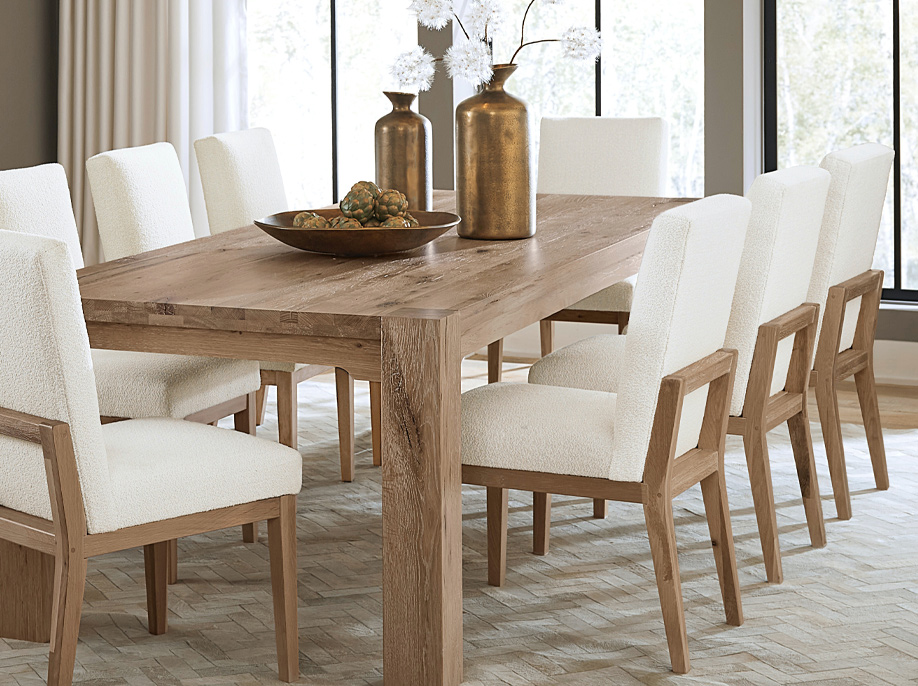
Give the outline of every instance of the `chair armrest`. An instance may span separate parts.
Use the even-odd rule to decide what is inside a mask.
[[[33,415],[5,408],[0,408],[0,435],[8,436],[38,444],[42,444],[42,428],[49,430],[66,423],[55,420],[51,420]]]
[[[775,340],[780,341],[807,328],[808,326],[815,325],[818,320],[819,305],[815,303],[805,303],[761,325],[759,330],[766,329],[774,332]]]
[[[829,288],[830,292],[839,289],[843,290],[843,302],[847,303],[852,300],[879,289],[883,282],[884,274],[881,270],[869,270]]]
[[[733,372],[735,361],[738,355],[737,350],[721,349],[695,362],[664,378],[662,382],[677,382],[683,385],[683,397],[699,388]]]

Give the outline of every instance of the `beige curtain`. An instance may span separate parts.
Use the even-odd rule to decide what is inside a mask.
[[[58,156],[68,175],[86,265],[103,261],[84,161],[99,152],[165,141],[174,144],[184,172],[197,236],[208,234],[202,190],[192,146],[195,139],[214,133],[247,127],[245,27],[245,0],[60,0],[60,52]]]

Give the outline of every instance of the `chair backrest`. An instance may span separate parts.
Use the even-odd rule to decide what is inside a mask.
[[[158,143],[150,145],[116,150],[99,154],[87,160],[86,167],[97,218],[102,246],[106,259],[112,260],[194,239],[195,235],[184,179],[175,149],[168,143]]]
[[[589,117],[585,118],[542,118],[541,123],[537,188],[539,193],[637,196],[662,197],[666,194],[669,139],[667,122],[660,118],[624,118]]]
[[[214,135],[195,141],[194,146],[201,177],[211,234],[217,234],[252,224],[254,220],[289,209],[280,167],[270,130],[263,128],[245,130]]]
[[[109,530],[113,517],[111,483],[103,438],[88,338],[82,313],[76,276],[68,246],[59,240],[23,233],[5,231],[0,227],[0,407],[69,423],[89,533]],[[46,519],[51,519],[50,501],[41,447],[11,437],[0,437],[0,505]]]
[[[67,178],[63,167],[56,163],[21,169],[0,171],[0,229],[45,236],[62,240],[67,244],[75,269],[83,268],[84,264],[78,230],[75,222]]]
[[[866,144],[831,153],[824,158],[820,166],[829,171],[832,177],[807,301],[820,304],[820,328],[829,288],[871,269],[888,187],[889,176],[895,152],[881,144]],[[848,303],[841,340],[840,350],[847,349],[852,345],[860,297]]]
[[[619,380],[615,427],[615,446],[609,477],[614,480],[638,481],[642,479],[661,380],[666,376],[723,348],[751,207],[749,200],[737,196],[717,195],[670,210],[657,217],[650,231],[637,281]],[[677,446],[677,455],[697,446],[708,388],[703,386],[685,399]]]
[[[742,414],[759,326],[806,302],[831,176],[826,170],[804,166],[762,174],[753,183],[746,196],[752,203],[752,211],[741,261],[725,345],[738,351],[736,377],[730,413],[737,417]],[[793,343],[791,337],[780,342],[770,393],[784,389]]]

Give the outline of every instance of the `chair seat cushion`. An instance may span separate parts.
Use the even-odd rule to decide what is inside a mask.
[[[632,276],[580,301],[569,308],[575,310],[585,310],[609,312],[630,312],[637,276]]]
[[[306,366],[306,364],[287,362],[263,361],[259,363],[261,370],[272,371],[276,371],[293,373],[293,372],[298,371]]]
[[[529,382],[534,384],[560,386],[613,393],[617,392],[620,362],[624,354],[626,335],[598,335],[580,341],[549,354],[534,364],[529,370]]]
[[[163,417],[181,418],[258,390],[260,386],[259,363],[252,361],[95,349],[91,351],[99,401],[99,409],[102,416],[130,418]]]
[[[302,484],[302,459],[298,452],[281,444],[234,431],[175,419],[156,418],[123,421],[102,426],[112,484],[114,528],[123,528],[299,492]]]
[[[462,463],[468,465],[603,478],[609,478],[614,444],[615,394],[592,391],[526,384],[498,383],[479,387],[462,395]]]

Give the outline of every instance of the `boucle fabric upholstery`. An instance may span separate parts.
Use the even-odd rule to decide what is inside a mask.
[[[737,417],[742,414],[759,326],[794,309],[806,301],[831,176],[827,171],[814,167],[797,167],[760,175],[753,183],[747,195],[752,203],[752,212],[740,267],[725,346],[738,351],[737,371],[730,413]],[[771,389],[773,393],[784,389],[793,345],[793,336],[780,342]]]
[[[642,477],[661,378],[723,348],[751,207],[749,200],[729,195],[716,195],[663,213],[654,222],[644,252],[622,360],[618,390],[615,457],[610,470],[610,479],[638,482]],[[697,445],[707,391],[704,387],[686,396],[677,444],[677,455]]]
[[[829,154],[825,157],[820,166],[829,171],[832,177],[807,301],[820,304],[820,329],[829,288],[870,269],[872,265],[887,191],[890,171],[894,157],[894,150],[879,144],[865,144]],[[851,346],[860,302],[859,297],[848,304],[840,347],[843,351]]]
[[[541,123],[538,178],[538,193],[638,196],[664,196],[666,188],[669,140],[667,120],[659,118],[624,118],[589,117],[585,118],[542,118]],[[573,305],[571,309],[620,312],[630,312],[636,277],[630,277]]]
[[[524,384],[496,383],[474,389],[462,395],[462,463],[472,465],[603,478],[608,477],[608,463],[614,449],[615,412],[616,396],[609,393]]]
[[[158,143],[146,146],[116,150],[99,154],[87,160],[86,167],[96,213],[103,250],[107,260],[116,259],[194,239],[195,235],[182,171],[174,148],[168,143]]]
[[[616,394],[588,390],[531,384],[512,386],[493,384],[463,394],[463,463],[604,477],[615,480],[641,482],[661,379],[723,347],[751,206],[747,199],[721,194],[665,212],[656,218],[647,241],[636,290],[634,307],[621,358]],[[700,388],[685,399],[676,453],[681,453],[697,445],[707,389]],[[612,436],[612,450],[607,450],[608,437]]]
[[[284,189],[284,184],[271,132],[263,127],[246,130],[219,134],[195,141],[194,146],[201,177],[211,235],[253,224],[254,220],[289,209]]]
[[[101,414],[105,416],[137,418],[165,416],[181,418],[256,390],[260,385],[258,363],[248,361],[101,350],[91,350]],[[37,167],[0,172],[0,229],[37,234],[66,241],[75,267],[82,268],[83,262],[65,172],[59,164],[50,164]]]
[[[67,178],[63,167],[58,164],[46,164],[30,168],[0,171],[0,229],[4,230],[35,234],[63,240],[67,244],[75,269],[83,268],[84,264],[78,232],[74,217]]]
[[[263,361],[259,363],[261,368],[262,369],[268,371],[295,372],[308,365],[298,363],[277,362],[271,361]]]
[[[300,492],[302,480],[302,458],[297,451],[284,445],[238,432],[180,420],[160,418],[131,420],[104,425],[103,434],[109,461],[113,498],[114,529]]]
[[[258,363],[253,361],[108,350],[92,350],[92,355],[98,392],[100,411],[103,416],[134,418],[159,417],[183,418],[194,413],[258,390],[261,384]]]
[[[530,368],[528,377],[529,383],[601,391],[611,393],[617,393],[621,359],[625,348],[626,335],[603,334],[578,341],[543,357]]]
[[[0,229],[0,407],[69,423],[89,531],[108,530],[113,520],[111,477],[105,452],[87,334],[82,315],[76,275],[68,245],[59,240]],[[43,456],[41,447],[18,439],[0,436],[0,505],[50,520],[51,510]]]
[[[58,240],[0,230],[0,320],[4,329],[0,342],[0,406],[69,423],[90,535],[125,527],[281,495],[299,493],[303,466],[297,450],[237,432],[170,419],[129,420],[101,427],[88,339],[82,315],[77,283],[67,245]],[[0,505],[48,519],[52,518],[41,447],[14,438],[0,437]]]

